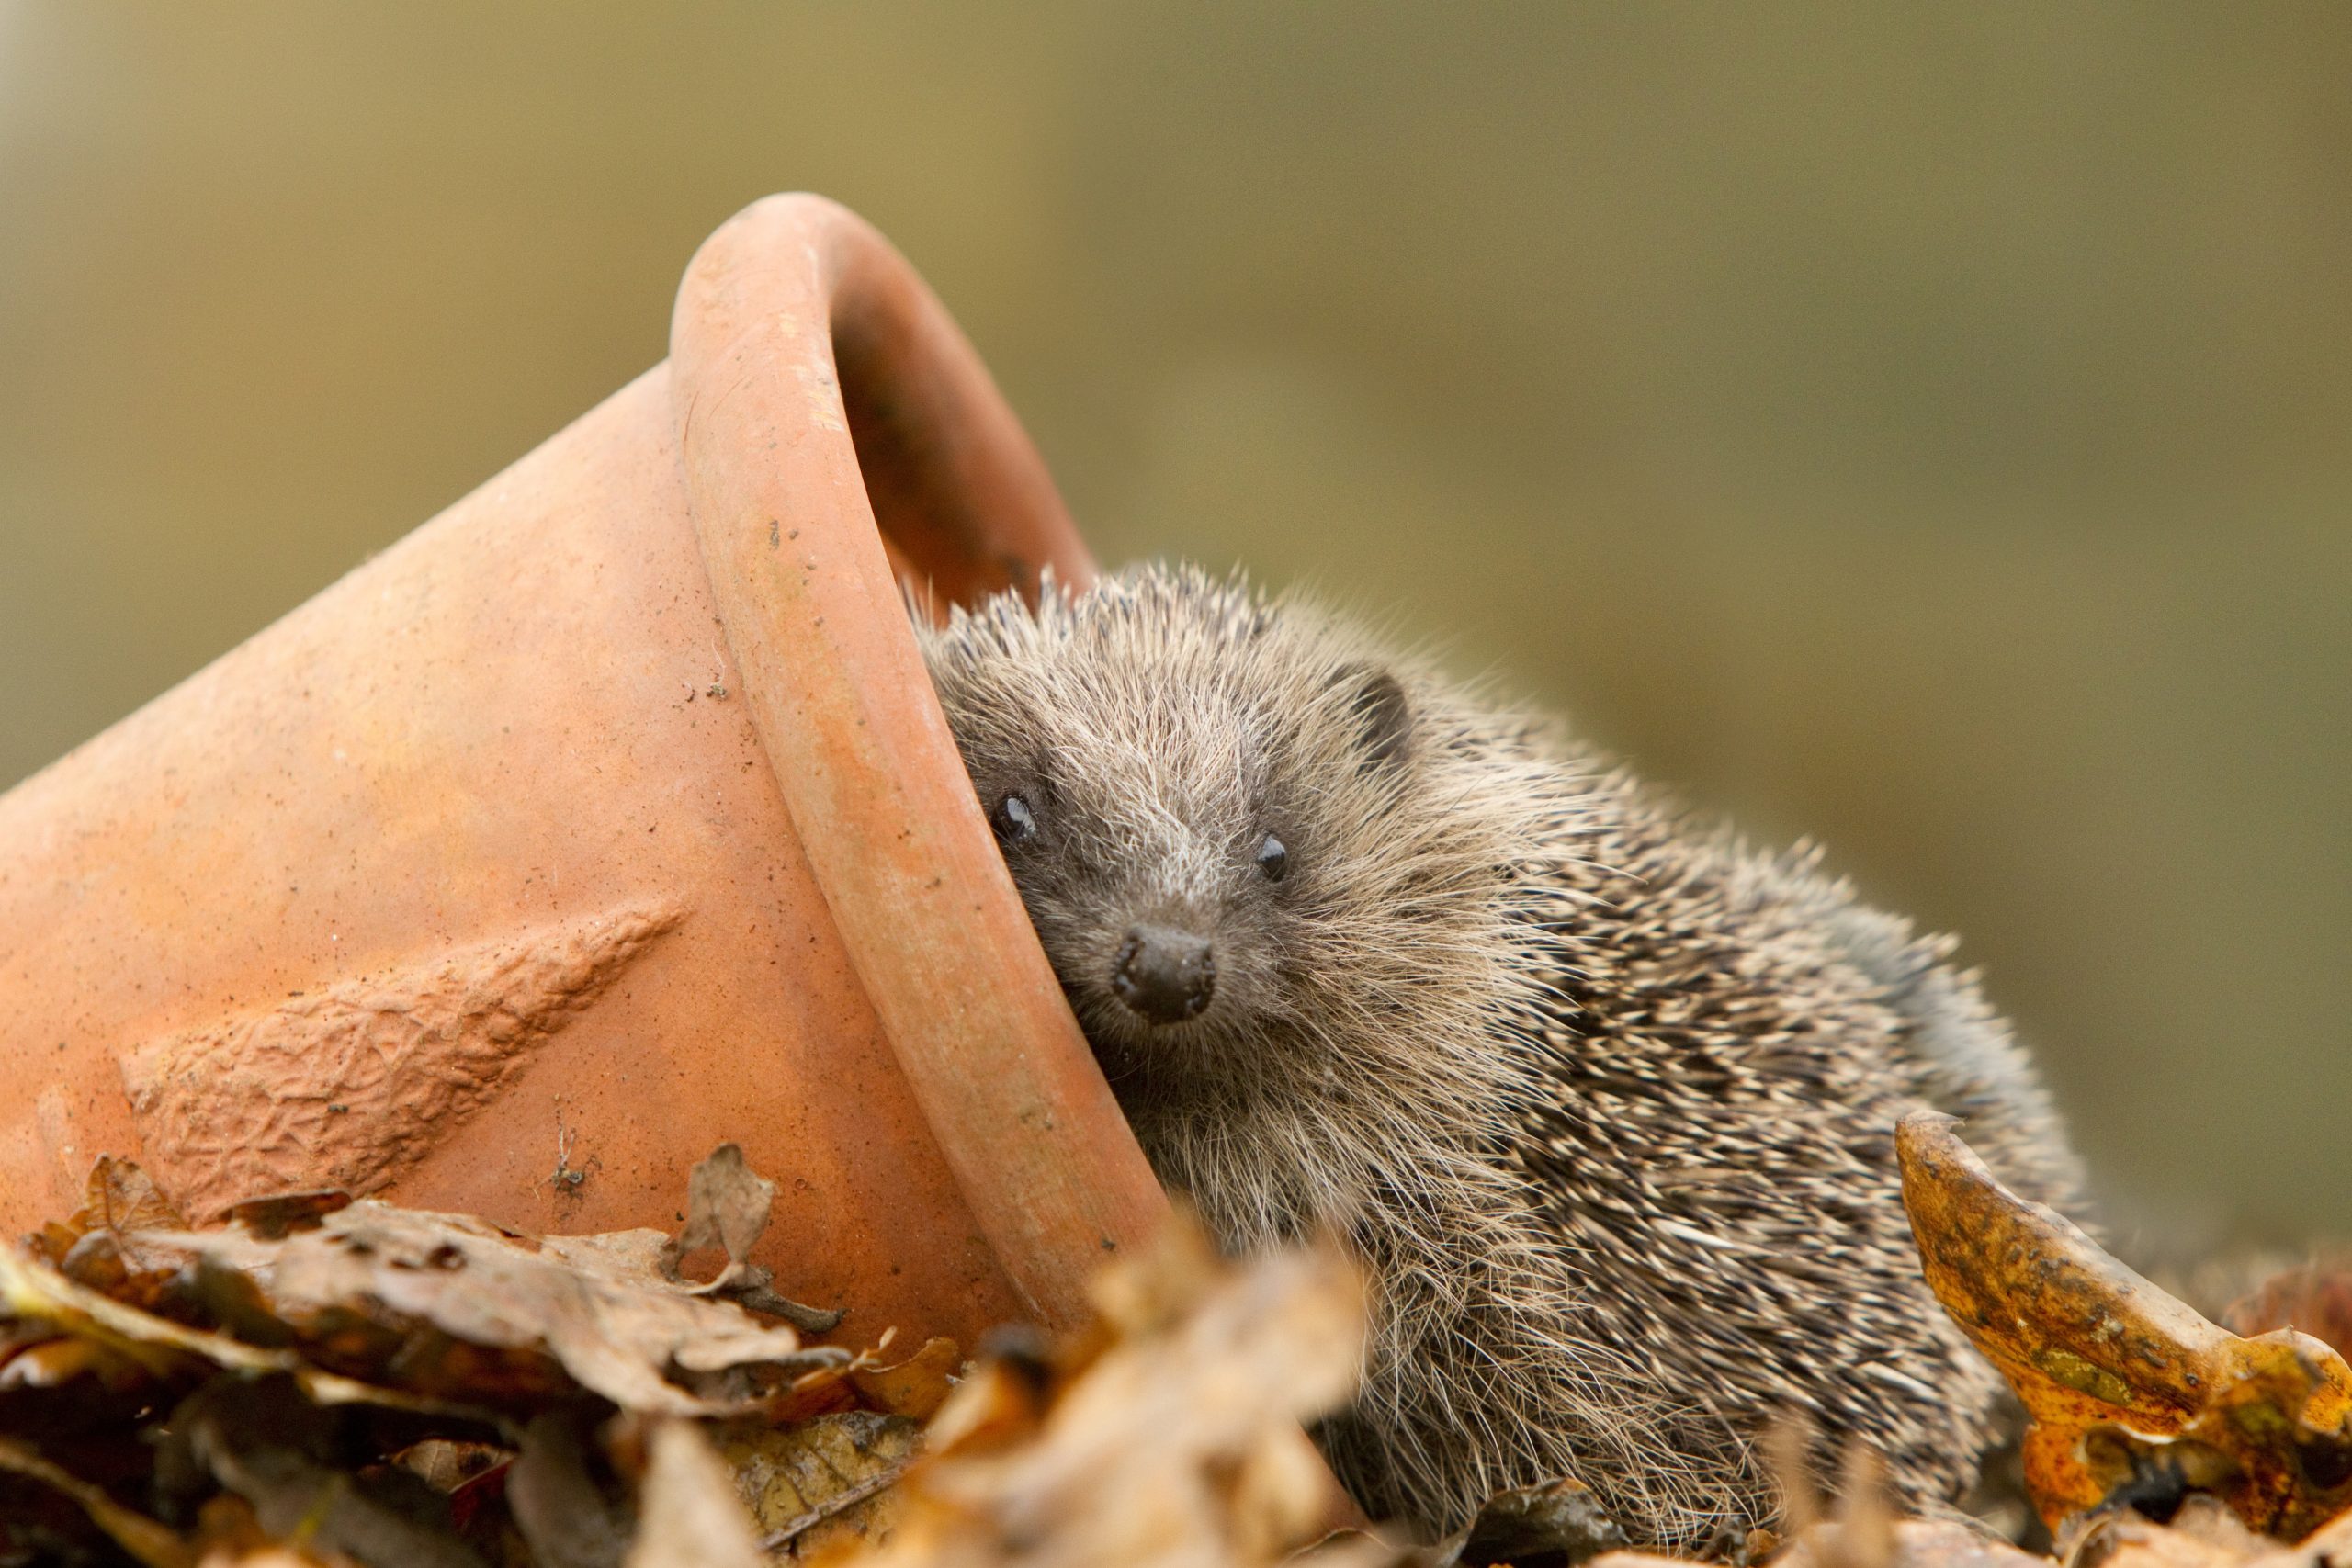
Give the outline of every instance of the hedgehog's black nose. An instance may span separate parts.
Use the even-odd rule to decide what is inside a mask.
[[[1195,1016],[1206,1007],[1215,990],[1216,966],[1212,945],[1206,939],[1167,927],[1141,924],[1129,928],[1113,969],[1112,987],[1126,1006],[1152,1024],[1171,1024]]]

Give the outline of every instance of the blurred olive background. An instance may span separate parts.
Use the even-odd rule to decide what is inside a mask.
[[[511,460],[662,355],[673,285],[700,237],[754,196],[804,186],[857,207],[914,258],[982,348],[1106,558],[1170,552],[1323,584],[1570,708],[1588,733],[1770,840],[1815,833],[1877,898],[1959,931],[2031,1037],[2121,1211],[2279,1237],[2349,1229],[2352,669],[2352,10],[2339,6],[135,6],[0,1],[0,784],[21,777],[247,636]]]

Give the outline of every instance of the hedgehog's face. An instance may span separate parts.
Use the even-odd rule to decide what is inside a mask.
[[[951,726],[1024,904],[1073,1007],[1123,1096],[1204,1083],[1266,1065],[1236,1054],[1289,1050],[1307,1066],[1337,1018],[1378,1013],[1412,975],[1408,950],[1429,939],[1449,899],[1415,880],[1453,859],[1414,855],[1419,725],[1404,684],[1387,667],[1288,624],[1240,591],[1188,575],[1148,574],[1031,615],[1005,604],[933,637],[926,649]]]
[[[969,744],[966,753],[982,804],[1046,952],[1089,1032],[1119,1066],[1164,1069],[1209,1059],[1222,1036],[1261,1043],[1292,1013],[1311,957],[1317,896],[1332,880],[1317,859],[1334,848],[1316,820],[1315,781],[1283,766],[1300,716],[1353,737],[1352,770],[1394,765],[1408,739],[1409,711],[1399,685],[1388,672],[1358,669],[1336,673],[1319,716],[1295,716],[1287,725],[1236,703],[1231,693],[1192,694],[1123,678],[1118,705],[1086,700],[1023,715],[1023,733],[1012,747]]]

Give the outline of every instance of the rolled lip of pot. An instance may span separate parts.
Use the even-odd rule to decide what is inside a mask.
[[[814,875],[928,1125],[992,1251],[1041,1321],[1065,1325],[1083,1315],[1083,1282],[1105,1257],[1147,1239],[1167,1204],[1064,999],[982,817],[911,635],[901,574],[929,608],[1014,586],[1034,596],[1043,571],[1082,587],[1093,565],[1041,460],[961,333],[905,261],[865,222],[825,198],[794,194],[757,201],[707,240],[685,274],[672,321],[672,400],[694,524],[750,710]]]

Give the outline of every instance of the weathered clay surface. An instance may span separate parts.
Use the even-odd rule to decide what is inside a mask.
[[[520,1076],[535,1050],[593,1002],[641,951],[684,918],[676,908],[628,907],[454,949],[379,976],[342,981],[260,1012],[239,1015],[125,1050],[119,1060],[149,1169],[191,1214],[209,1214],[261,1192],[327,1186],[364,1194],[384,1187]]]

